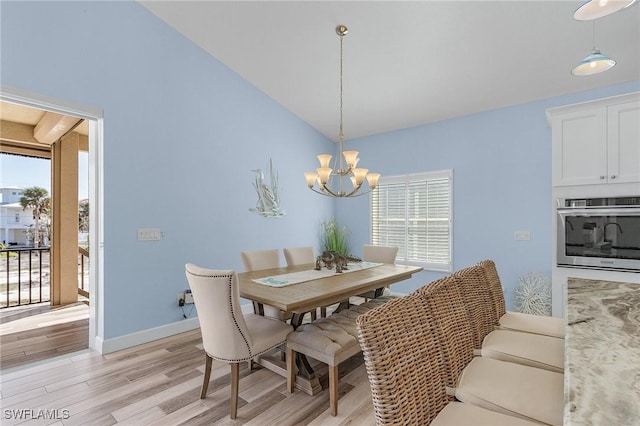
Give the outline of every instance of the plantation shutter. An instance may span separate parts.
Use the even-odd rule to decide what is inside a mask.
[[[399,263],[419,265],[428,270],[451,271],[452,266],[451,255],[451,216],[451,190],[452,173],[450,169],[445,171],[388,177],[381,178],[377,188],[371,195],[371,241],[372,245],[395,246],[399,248],[396,260]]]

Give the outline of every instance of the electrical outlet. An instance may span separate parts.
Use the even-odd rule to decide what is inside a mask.
[[[178,306],[183,306],[187,304],[192,304],[194,303],[193,298],[193,296],[190,289],[188,289],[183,292],[178,293],[177,296],[177,302]]]
[[[530,232],[528,231],[515,231],[514,235],[514,239],[517,241],[526,241],[530,240]]]

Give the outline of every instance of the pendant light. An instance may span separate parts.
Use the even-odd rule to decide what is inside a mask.
[[[573,16],[577,20],[591,20],[603,17],[616,12],[632,5],[637,0],[585,0],[581,6],[575,11]]]
[[[592,75],[606,71],[616,65],[616,61],[606,55],[601,53],[595,46],[595,21],[593,21],[593,48],[590,54],[580,61],[580,63],[575,67],[571,71],[573,75],[580,76]]]

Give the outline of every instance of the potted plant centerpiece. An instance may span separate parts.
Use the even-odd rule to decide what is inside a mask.
[[[340,273],[343,269],[347,269],[347,262],[360,262],[361,260],[351,255],[347,237],[349,232],[347,228],[338,226],[337,219],[333,218],[322,223],[321,240],[321,244],[323,251],[322,255],[318,257],[316,264],[316,269],[320,270],[323,264],[327,269],[331,269],[335,266],[336,272]]]

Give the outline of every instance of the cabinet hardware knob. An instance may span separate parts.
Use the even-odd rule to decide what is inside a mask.
[[[616,179],[617,176],[615,175],[611,175],[611,179]]]
[[[600,178],[602,180],[604,180],[606,177],[607,176],[601,175]]]

